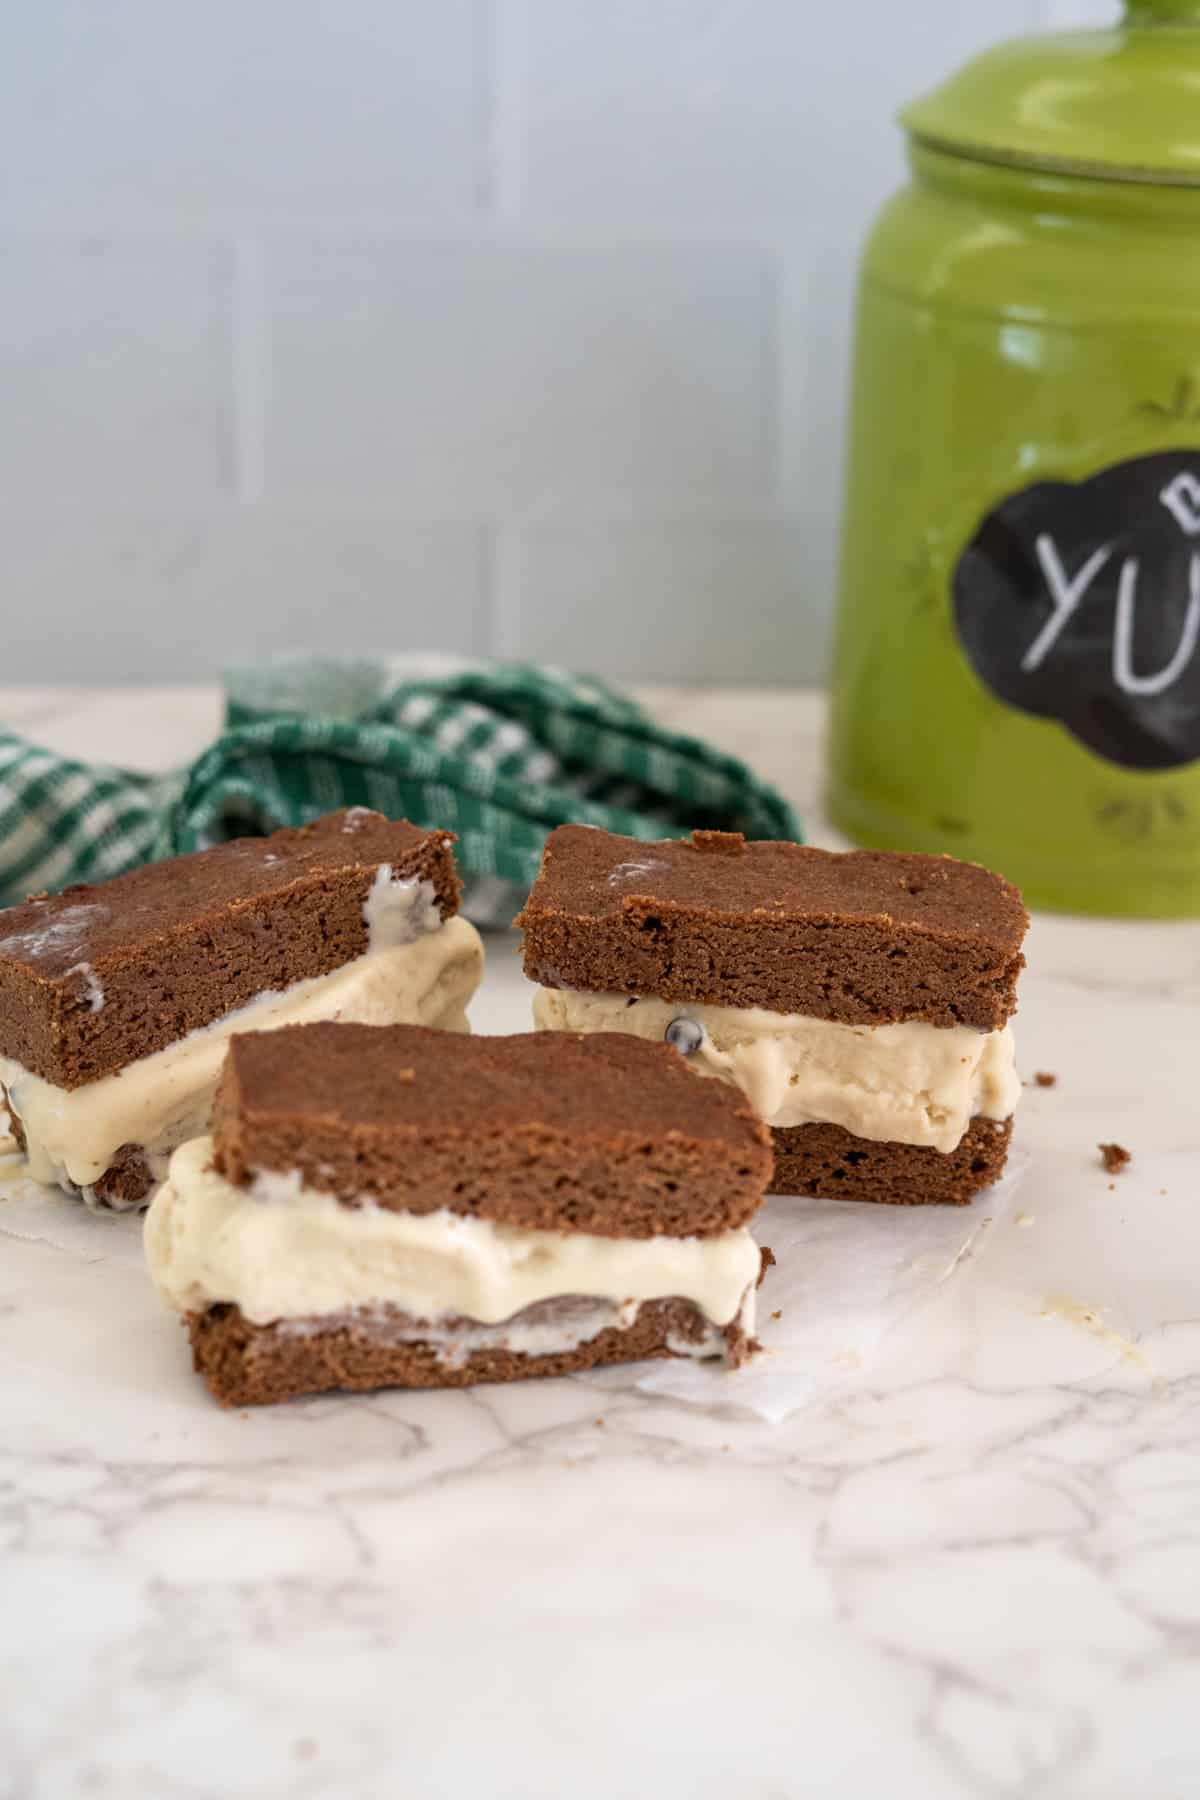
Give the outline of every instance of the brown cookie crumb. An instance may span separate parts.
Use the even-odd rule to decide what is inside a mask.
[[[1098,1146],[1105,1171],[1110,1174],[1120,1173],[1132,1160],[1132,1153],[1125,1147],[1117,1143],[1103,1143]]]
[[[740,856],[746,853],[746,841],[742,833],[733,833],[715,830],[694,830],[691,835],[691,842],[695,849],[711,853],[729,856]]]
[[[777,1321],[781,1319],[782,1315],[782,1310],[780,1309],[773,1312],[770,1316],[773,1321]]]
[[[1034,1077],[1035,1085],[1041,1088],[1052,1088],[1056,1086],[1058,1078],[1055,1073],[1044,1071],[1036,1071]]]

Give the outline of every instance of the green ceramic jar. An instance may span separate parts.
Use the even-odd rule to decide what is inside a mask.
[[[1174,917],[1200,914],[1200,0],[1143,0],[1116,31],[1021,41],[985,55],[905,115],[913,179],[880,216],[865,252],[860,295],[830,742],[829,812],[837,825],[861,844],[954,853],[1001,869],[1038,905],[1097,913]]]

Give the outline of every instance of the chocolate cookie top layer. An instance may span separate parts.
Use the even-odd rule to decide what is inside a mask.
[[[696,832],[690,841],[640,841],[568,824],[550,834],[537,882],[517,922],[525,931],[525,973],[543,985],[750,1007],[864,1024],[917,1020],[998,1029],[1012,1013],[1028,918],[1017,889],[988,870],[946,857],[867,851],[838,853],[773,841],[747,842],[735,834]]]
[[[520,1226],[612,1236],[697,1235],[741,1226],[760,1204],[772,1167],[769,1135],[737,1089],[694,1076],[672,1048],[617,1034],[532,1033],[506,1037],[470,1037],[415,1027],[321,1023],[232,1038],[214,1113],[214,1161],[225,1178],[244,1186],[258,1171],[299,1172],[306,1183],[354,1206],[368,1197],[387,1207],[418,1212],[448,1210]]]
[[[368,948],[364,903],[379,870],[386,865],[393,880],[425,879],[443,919],[457,911],[461,889],[451,856],[453,833],[424,831],[364,808],[334,812],[303,828],[287,829],[138,868],[105,884],[78,886],[0,912],[0,1053],[64,1089],[77,1087],[151,1053],[264,993],[331,971]]]

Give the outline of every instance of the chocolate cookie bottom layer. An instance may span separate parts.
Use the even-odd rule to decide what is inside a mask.
[[[155,1181],[141,1145],[125,1144],[118,1149],[108,1167],[95,1183],[83,1188],[74,1187],[71,1191],[79,1196],[92,1211],[121,1212],[144,1209],[149,1203]],[[8,1112],[9,1132],[23,1154],[26,1150],[25,1132],[21,1120],[8,1103],[7,1090],[0,1083],[0,1102]]]
[[[722,1354],[728,1367],[737,1367],[757,1346],[738,1320],[715,1328],[689,1300],[665,1299],[642,1303],[629,1326],[608,1327],[569,1348],[538,1354],[521,1353],[504,1345],[513,1320],[489,1329],[464,1319],[441,1323],[437,1343],[408,1336],[421,1325],[396,1311],[380,1320],[307,1320],[258,1325],[247,1321],[237,1306],[217,1305],[186,1318],[195,1368],[218,1401],[225,1406],[264,1404],[331,1391],[362,1391],[388,1387],[445,1388],[567,1374],[604,1365],[668,1356]],[[527,1309],[520,1319],[527,1328],[566,1318],[567,1309],[590,1305],[570,1298]],[[456,1329],[469,1336],[472,1348],[464,1351],[453,1344]]]
[[[128,1144],[120,1147],[106,1171],[94,1184],[78,1190],[86,1205],[94,1212],[121,1212],[146,1209],[156,1185],[156,1179],[141,1146]]]
[[[936,1149],[860,1138],[838,1126],[819,1123],[771,1131],[776,1160],[772,1192],[898,1205],[964,1204],[999,1178],[1005,1166],[1012,1126],[1011,1118],[998,1123],[976,1116],[955,1151],[945,1154]]]

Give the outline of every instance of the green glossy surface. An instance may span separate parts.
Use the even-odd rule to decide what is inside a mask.
[[[1200,0],[1130,0],[1125,9],[1128,22],[1142,25],[1190,23],[1200,22]]]
[[[1062,170],[1103,171],[1106,175],[1200,183],[1200,0],[1144,0],[1127,8],[1124,21],[1110,30],[1032,37],[1003,44],[974,59],[935,92],[914,102],[902,114],[902,123],[917,140],[964,154]]]
[[[855,840],[884,847],[943,851],[985,862],[1018,881],[1034,904],[1073,910],[1151,916],[1200,914],[1200,762],[1161,773],[1125,769],[1088,751],[1059,725],[1007,707],[979,682],[960,649],[952,623],[950,580],[957,558],[983,516],[1004,496],[1042,478],[1078,480],[1125,458],[1173,448],[1200,449],[1200,190],[1064,177],[956,158],[919,146],[912,151],[914,182],[885,208],[868,243],[862,272],[833,693],[829,804],[834,821]]]

